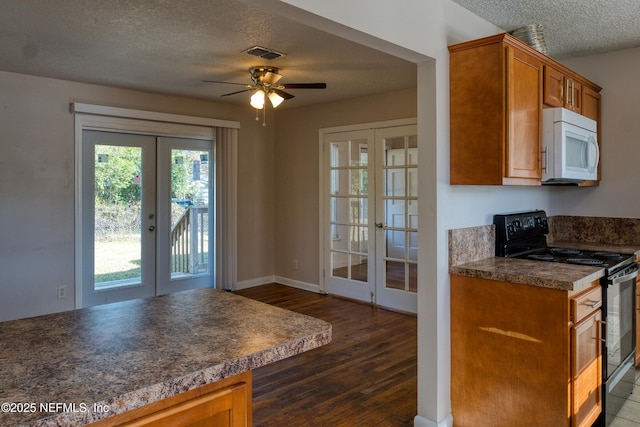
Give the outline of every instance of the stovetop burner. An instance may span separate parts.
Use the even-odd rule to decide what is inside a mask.
[[[548,250],[553,254],[565,256],[577,255],[581,255],[581,251],[576,249],[564,248],[553,247]]]
[[[565,260],[566,263],[571,264],[585,265],[592,266],[605,266],[606,264],[604,261],[595,259],[587,258],[569,258]]]
[[[550,254],[532,254],[527,256],[528,259],[536,260],[541,261],[547,261],[551,262],[556,260],[554,256]]]
[[[615,274],[635,261],[635,255],[598,250],[577,249],[569,247],[548,247],[546,236],[549,232],[548,222],[545,211],[539,210],[534,211],[494,215],[494,224],[496,231],[496,256],[518,258],[544,262],[567,263],[604,268],[606,276]]]
[[[621,260],[625,257],[623,255],[618,253],[612,252],[593,252],[591,255],[596,258],[614,260]]]

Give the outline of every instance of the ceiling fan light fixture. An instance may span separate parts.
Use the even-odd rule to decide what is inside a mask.
[[[264,91],[260,90],[258,90],[251,96],[250,105],[256,109],[260,109],[264,108],[265,99],[265,95]]]
[[[279,106],[284,100],[284,98],[274,92],[268,93],[268,97],[270,101],[273,108],[275,108]]]

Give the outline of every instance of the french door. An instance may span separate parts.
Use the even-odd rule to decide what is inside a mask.
[[[416,125],[408,125],[376,129],[367,129],[323,134],[322,149],[322,224],[323,284],[326,292],[409,312],[416,312],[418,266],[417,261],[417,204],[418,198]]]
[[[83,307],[213,285],[213,233],[208,233],[213,229],[212,188],[214,163],[212,141],[97,131],[83,130],[82,141],[82,276],[82,303]]]

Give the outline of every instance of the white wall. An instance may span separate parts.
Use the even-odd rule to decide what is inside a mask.
[[[238,178],[238,252],[245,255],[238,260],[238,281],[273,275],[274,262],[273,241],[273,131],[256,124],[253,111],[249,108],[194,99],[132,91],[10,73],[0,71],[0,321],[66,310],[74,309],[74,118],[69,109],[70,102],[82,102],[161,112],[240,121]],[[57,300],[58,285],[68,285],[68,297]]]
[[[603,216],[640,218],[640,197],[638,197],[638,182],[640,178],[640,110],[637,105],[640,98],[640,86],[638,82],[638,70],[640,70],[640,48],[622,50],[610,53],[562,61],[564,64],[582,74],[602,87],[602,143],[601,155],[602,181],[599,187],[583,192],[566,190],[557,192],[557,209],[564,214],[588,216]]]

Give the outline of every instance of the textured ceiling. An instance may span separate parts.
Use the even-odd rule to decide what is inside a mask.
[[[563,59],[571,57],[584,56],[616,50],[640,46],[640,1],[634,0],[452,0],[456,3],[508,32],[520,27],[531,24],[542,24],[544,31],[544,37],[548,50],[548,55],[556,59]]]
[[[269,13],[237,0],[0,0],[0,70],[120,87],[240,103],[248,102],[248,93],[225,97],[220,96],[243,88],[233,85],[202,83],[207,79],[250,84],[248,68],[257,65],[278,66],[283,74],[282,83],[327,82],[327,90],[288,90],[296,97],[285,102],[281,108],[324,102],[416,86],[416,68],[414,64]],[[585,0],[454,0],[460,4],[507,31],[532,22],[544,24],[549,55],[559,58],[582,55],[640,45],[640,8],[636,0],[589,1]],[[287,54],[270,62],[241,52],[257,44]]]
[[[296,97],[282,104],[281,108],[329,101],[416,86],[416,68],[414,64],[280,17],[270,15],[250,5],[233,0],[1,0],[0,5],[0,70],[120,87],[206,98],[224,102],[248,103],[249,93],[225,97],[220,95],[243,89],[234,85],[203,83],[207,79],[251,84],[248,68],[252,66],[267,65],[279,67],[283,77],[279,83],[327,82],[328,89],[292,89],[287,91]],[[269,61],[241,52],[257,44],[287,54],[281,58]]]

